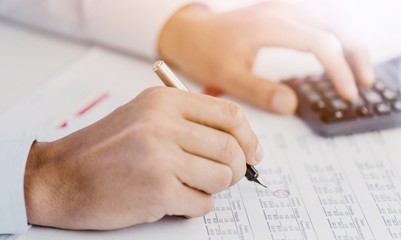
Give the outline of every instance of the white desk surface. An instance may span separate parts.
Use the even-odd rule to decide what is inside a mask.
[[[0,21],[0,67],[2,87],[0,89],[0,112],[2,112],[8,107],[16,103],[24,96],[32,92],[60,71],[64,67],[82,55],[90,46],[81,43],[75,42],[62,39],[62,38],[35,31],[4,21]]]

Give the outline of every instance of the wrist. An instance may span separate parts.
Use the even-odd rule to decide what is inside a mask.
[[[41,170],[41,166],[45,163],[45,152],[46,144],[34,142],[31,147],[28,157],[27,163],[25,171],[24,182],[24,186],[25,202],[28,220],[29,223],[32,224],[39,222],[38,219],[42,214],[40,201],[37,199],[41,199],[41,195],[42,188],[37,186],[42,185],[38,181]]]
[[[174,63],[173,57],[176,56],[177,52],[181,49],[181,51],[190,51],[189,46],[184,43],[191,43],[188,38],[191,37],[197,37],[196,32],[200,31],[203,27],[202,26],[212,13],[205,5],[197,4],[193,4],[182,8],[175,13],[167,22],[164,26],[160,34],[158,45],[158,52],[159,56],[165,59]]]
[[[57,164],[56,162],[60,162],[62,157],[60,154],[59,148],[56,148],[54,143],[44,143],[34,142],[31,147],[28,157],[24,179],[24,189],[26,210],[29,224],[38,225],[52,226],[57,220],[61,220],[65,214],[62,214],[63,208],[60,193],[62,192],[60,188],[62,185],[58,169],[56,168]]]

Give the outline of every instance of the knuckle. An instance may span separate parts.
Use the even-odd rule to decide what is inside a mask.
[[[233,127],[238,127],[242,125],[245,121],[245,115],[242,108],[237,104],[228,102],[224,104],[225,111],[223,112],[225,112],[230,116]]]
[[[200,207],[201,215],[205,215],[213,210],[214,206],[214,201],[212,196],[210,195],[206,197],[203,201],[201,206]]]
[[[340,53],[342,49],[341,46],[341,45],[338,40],[333,34],[329,33],[320,33],[315,36],[315,40],[312,46],[314,46],[315,50],[319,52],[336,53]]]
[[[227,166],[224,166],[219,172],[219,173],[217,176],[215,184],[216,189],[216,193],[219,192],[223,191],[230,187],[233,177],[233,173],[231,168]]]
[[[143,91],[140,95],[144,95],[142,96],[153,98],[163,95],[164,91],[164,88],[162,87],[150,87],[152,88],[148,88]]]
[[[235,171],[235,174],[233,174],[231,183],[229,184],[233,185],[240,181],[244,176],[246,172],[246,163],[244,158],[243,161],[238,161],[238,165],[237,163],[234,173]]]
[[[222,151],[225,157],[225,159],[229,159],[235,156],[239,153],[239,149],[240,147],[237,141],[233,136],[229,135],[226,137],[225,138],[223,147],[223,151]]]
[[[141,93],[139,95],[137,98],[137,100],[144,100],[148,101],[149,104],[156,103],[154,104],[159,104],[160,102],[164,102],[169,100],[170,99],[169,94],[170,96],[171,89],[163,87],[153,87],[145,90]]]
[[[226,111],[232,118],[236,119],[237,118],[242,118],[243,115],[242,108],[237,104],[229,102],[228,102],[226,103],[225,104]]]
[[[254,157],[255,154],[259,144],[259,141],[257,137],[253,132],[249,132],[247,135],[244,147],[244,151],[246,159],[251,159],[249,158]]]

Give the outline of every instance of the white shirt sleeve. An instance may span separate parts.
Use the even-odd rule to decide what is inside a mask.
[[[133,53],[148,58],[155,58],[157,55],[157,44],[160,32],[167,20],[179,9],[184,6],[194,2],[202,2],[205,0],[178,0],[168,1],[162,0],[158,1],[154,0],[59,0],[32,0],[28,1],[24,0],[0,0],[0,15],[9,19],[26,24],[84,40],[99,43]]]
[[[0,234],[18,234],[26,231],[28,227],[25,205],[24,190],[24,179],[26,163],[31,145],[34,141],[34,137],[20,137],[16,138],[1,136],[0,139],[0,216]]]

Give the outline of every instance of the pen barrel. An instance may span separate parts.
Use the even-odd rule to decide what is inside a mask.
[[[166,86],[179,89],[185,91],[189,92],[189,89],[177,78],[173,72],[164,61],[160,60],[156,62],[155,62],[153,66],[153,69],[155,73],[156,73]]]

